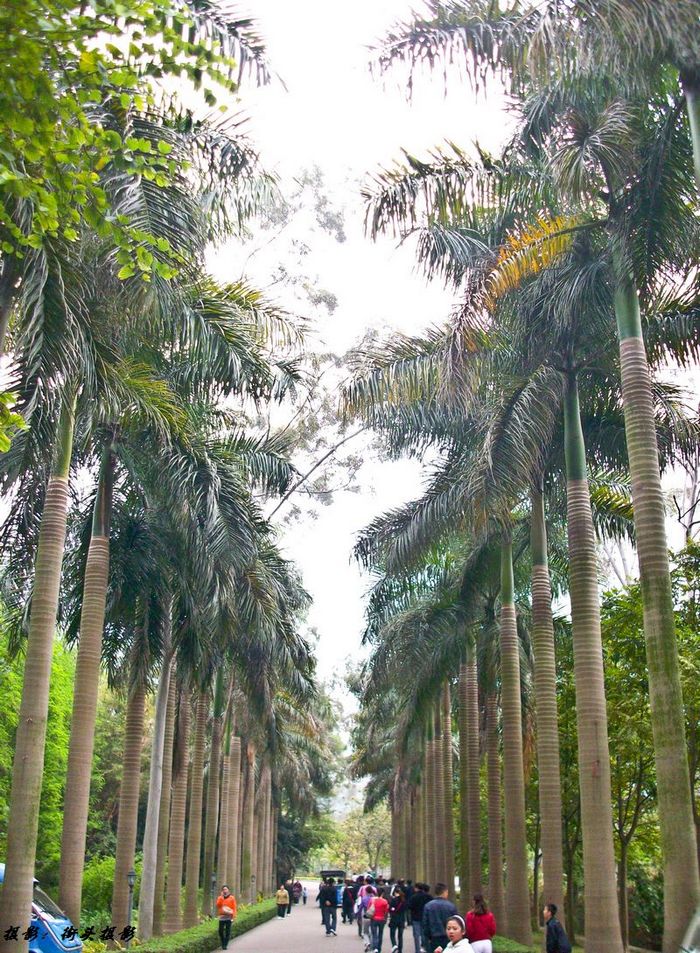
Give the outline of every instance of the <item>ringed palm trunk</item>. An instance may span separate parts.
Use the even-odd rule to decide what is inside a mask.
[[[521,686],[520,678],[519,647],[514,599],[514,586],[511,541],[509,535],[501,544],[501,603],[500,626],[501,681],[503,720],[506,885],[505,899],[507,931],[510,937],[527,946],[532,944],[528,882],[528,868],[525,811]]]
[[[139,902],[138,934],[141,939],[148,940],[152,936],[156,881],[159,823],[159,817],[163,780],[163,766],[165,742],[165,733],[172,663],[172,655],[170,645],[170,624],[172,607],[169,603],[165,611],[168,630],[164,642],[164,655],[156,700],[151,755],[148,798],[143,843],[143,863]]]
[[[252,880],[253,873],[254,827],[255,773],[255,746],[248,742],[247,749],[247,763],[243,818],[241,858],[241,894],[246,898],[246,902],[251,903],[255,900],[254,887]]]
[[[501,776],[498,725],[498,705],[496,696],[493,692],[487,695],[486,705],[487,784],[488,788],[488,842],[489,876],[488,886],[490,905],[500,932],[505,932],[505,904],[503,882],[503,829],[501,799]]]
[[[682,697],[665,525],[665,511],[660,475],[651,382],[643,338],[638,297],[631,281],[622,279],[616,289],[615,306],[620,344],[622,391],[643,605],[650,706],[655,758],[660,835],[664,870],[664,928],[663,949],[667,953],[678,948],[686,925],[700,901],[700,879],[694,842],[694,826]],[[700,185],[700,108],[697,83],[688,98],[697,174]]]
[[[433,728],[431,723],[429,730],[429,735],[426,742],[424,771],[425,783],[424,789],[425,797],[425,845],[427,880],[432,884],[438,879],[436,848],[435,824],[436,810],[436,795],[434,753]]]
[[[565,446],[567,477],[567,512],[569,551],[569,567],[576,701],[585,901],[586,953],[621,953],[622,944],[616,894],[609,750],[600,622],[596,548],[586,467],[584,439],[581,427],[576,374],[568,373],[564,400]]]
[[[196,925],[198,921],[198,897],[202,828],[203,778],[205,751],[206,727],[209,708],[209,700],[206,690],[200,690],[197,694],[194,743],[192,756],[186,864],[185,903],[183,926],[187,928]]]
[[[123,762],[123,770],[120,791],[113,893],[111,911],[113,924],[126,924],[128,919],[128,895],[127,874],[134,866],[137,831],[139,795],[144,722],[144,711],[146,692],[142,679],[140,677],[130,691],[127,705]]]
[[[467,797],[469,818],[467,835],[469,840],[469,868],[467,884],[471,894],[482,891],[481,857],[480,776],[478,675],[475,651],[473,651],[466,664],[467,775]]]
[[[241,790],[241,739],[235,735],[231,740],[229,804],[229,831],[227,845],[228,858],[227,863],[227,876],[232,883],[234,892],[241,896],[240,863],[240,839],[241,835],[240,814]]]
[[[174,736],[177,695],[177,682],[172,672],[169,684],[168,702],[164,740],[162,785],[159,821],[153,924],[153,934],[159,937],[163,932],[163,914],[168,838],[170,826],[170,814],[172,789]]]
[[[470,836],[472,821],[470,815],[470,809],[468,791],[469,756],[468,751],[468,689],[467,682],[468,678],[466,662],[462,662],[460,666],[458,689],[459,758],[460,804],[460,837],[459,870],[461,899],[463,903],[471,888],[470,865]]]
[[[544,501],[541,487],[537,486],[531,490],[532,614],[531,638],[534,658],[534,685],[537,720],[537,745],[544,903],[554,902],[563,912],[563,873],[561,789],[554,634],[551,606],[552,597],[548,563]]]
[[[441,700],[439,696],[435,701],[433,751],[435,802],[434,827],[435,835],[435,858],[436,864],[435,879],[446,883],[445,860],[445,830],[444,807],[444,757],[442,741],[441,710]]]
[[[241,896],[243,896],[243,829],[245,822],[245,794],[248,774],[243,749],[243,742],[241,739],[241,766],[238,793],[238,830],[235,842],[236,851],[235,856],[236,876],[240,889]]]
[[[8,819],[4,885],[0,895],[0,924],[25,924],[31,908],[48,711],[50,675],[67,519],[69,470],[72,451],[75,410],[75,398],[66,400],[61,412],[55,457],[49,481],[40,525],[21,701],[16,736]],[[0,948],[17,953],[27,950],[27,940],[5,941],[0,937]]]
[[[443,816],[444,834],[445,882],[448,886],[450,899],[454,901],[455,897],[454,843],[453,796],[453,759],[451,694],[450,685],[447,680],[443,686],[442,697],[442,739],[444,779],[443,784]]]
[[[391,876],[395,878],[399,878],[399,860],[398,856],[399,844],[399,814],[397,806],[397,794],[398,778],[394,777],[393,789],[390,808],[391,834]]]
[[[415,840],[414,881],[424,881],[427,877],[425,869],[423,833],[423,814],[422,791],[422,781],[419,781],[415,789],[414,800],[414,823],[413,827]]]
[[[179,931],[182,927],[181,897],[184,851],[184,841],[189,764],[188,745],[190,718],[188,693],[182,688],[180,692],[175,749],[173,763],[173,785],[168,849],[167,880],[167,892],[168,902],[165,908],[164,929],[166,934]]]
[[[218,855],[217,872],[221,886],[227,883],[233,892],[231,881],[232,875],[229,864],[230,807],[231,757],[231,731],[230,712],[227,713],[224,735],[224,746],[222,762],[222,769],[218,845]]]
[[[202,881],[205,893],[204,909],[214,916],[216,911],[212,909],[213,899],[209,897],[212,875],[214,869],[218,823],[221,761],[222,721],[225,707],[222,670],[220,667],[217,672],[214,695],[214,699],[208,785],[205,822],[203,868]]]
[[[91,774],[100,674],[102,643],[109,571],[109,540],[114,461],[111,443],[103,453],[94,508],[91,536],[85,570],[80,626],[80,635],[75,674],[71,725],[64,800],[59,879],[59,903],[74,924],[80,922],[82,884],[88,817]]]

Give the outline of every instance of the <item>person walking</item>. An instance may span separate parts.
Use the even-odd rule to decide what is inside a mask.
[[[323,919],[323,923],[327,936],[337,936],[337,913],[338,897],[334,879],[328,876],[324,885],[319,892],[319,898]]]
[[[369,914],[369,909],[376,896],[376,891],[374,886],[368,883],[361,888],[360,893],[360,909],[358,917],[358,923],[361,923],[361,930],[360,934],[364,940],[364,949],[365,953],[371,949],[371,918]]]
[[[287,916],[290,916],[292,911],[293,895],[293,882],[290,877],[290,879],[286,881],[284,885],[289,897],[287,908]]]
[[[449,918],[446,924],[446,934],[449,941],[445,947],[438,947],[434,953],[448,953],[448,951],[459,951],[459,953],[470,953],[473,949],[470,943],[466,937],[466,924],[464,919],[460,915],[456,915]]]
[[[424,883],[416,883],[409,901],[408,905],[414,942],[415,953],[420,953],[424,946],[422,934],[422,918],[424,907],[433,899],[430,893],[429,885]]]
[[[443,949],[449,942],[446,931],[446,925],[449,918],[455,916],[458,912],[456,907],[448,898],[448,887],[443,883],[436,883],[435,888],[435,898],[429,901],[423,909],[422,922],[422,932],[424,941],[427,945],[427,953],[436,953],[438,948]]]
[[[564,928],[556,916],[558,906],[554,903],[547,903],[544,908],[543,913],[546,929],[546,953],[571,953],[572,947]]]
[[[342,922],[352,924],[354,916],[355,892],[351,880],[346,880],[342,892]]]
[[[230,891],[227,885],[223,885],[220,896],[216,899],[216,907],[218,919],[218,930],[222,949],[226,951],[230,938],[232,924],[237,914],[237,906],[235,898]]]
[[[393,892],[389,903],[390,907],[389,920],[390,939],[392,946],[392,953],[403,953],[403,933],[405,924],[406,908],[405,892],[399,887]]]
[[[389,901],[383,892],[376,895],[370,905],[367,912],[370,919],[371,941],[373,953],[381,953],[384,928],[389,914]]]
[[[493,914],[489,911],[481,893],[476,893],[473,897],[473,909],[466,914],[466,934],[474,953],[492,953],[492,939],[498,929]]]
[[[307,903],[308,897],[308,891],[306,887],[307,886],[303,886],[302,891],[302,900],[304,907]]]
[[[277,906],[277,915],[280,920],[286,917],[289,901],[289,895],[283,883],[281,884],[275,895],[275,898]]]

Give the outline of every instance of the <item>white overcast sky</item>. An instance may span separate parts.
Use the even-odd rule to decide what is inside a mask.
[[[315,314],[318,345],[341,353],[358,340],[367,327],[415,333],[448,317],[453,298],[440,286],[430,286],[414,273],[411,249],[394,249],[394,242],[371,243],[362,233],[363,208],[357,186],[367,173],[400,157],[401,148],[423,156],[428,148],[450,140],[468,148],[475,140],[488,149],[499,148],[507,122],[499,94],[477,98],[467,86],[452,82],[446,98],[441,74],[418,83],[410,105],[397,78],[385,87],[369,75],[369,48],[396,20],[409,18],[411,5],[403,0],[356,0],[352,5],[338,0],[256,0],[252,10],[266,41],[270,62],[285,84],[276,83],[259,90],[246,89],[242,99],[265,165],[275,169],[291,188],[294,175],[314,165],[320,166],[332,197],[347,208],[347,241],[340,245],[330,237],[310,239],[311,253],[305,266],[318,275],[320,285],[336,295],[340,304],[330,317],[322,308]],[[327,680],[344,671],[346,657],[359,658],[363,615],[363,596],[368,584],[349,559],[354,535],[376,515],[420,493],[420,467],[414,462],[381,463],[369,459],[360,472],[361,494],[340,494],[331,505],[322,508],[318,519],[293,526],[282,539],[286,554],[295,560],[314,599],[308,623],[319,631],[319,674]],[[216,256],[214,268],[220,276],[236,277],[242,263],[239,252],[226,248]],[[262,286],[274,263],[263,252],[246,263],[250,277]]]

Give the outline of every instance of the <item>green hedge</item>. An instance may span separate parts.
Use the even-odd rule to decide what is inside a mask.
[[[146,943],[133,947],[140,953],[209,953],[220,948],[218,932],[218,920],[212,919],[197,926],[169,935],[152,939]],[[239,913],[233,924],[231,934],[232,939],[272,919],[276,914],[276,905],[274,899],[269,899],[253,905],[239,907]]]
[[[509,938],[497,934],[493,939],[493,945],[494,953],[532,953],[532,948],[521,944]]]

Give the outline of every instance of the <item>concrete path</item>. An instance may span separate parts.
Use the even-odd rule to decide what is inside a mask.
[[[301,903],[293,905],[291,915],[283,919],[276,918],[231,941],[226,953],[363,953],[363,942],[358,936],[356,925],[343,924],[340,908],[338,914],[337,937],[327,937],[322,925],[319,905],[314,902],[317,891],[317,883],[309,887],[309,898],[305,908]],[[391,946],[386,928],[382,953],[390,953]],[[412,941],[410,946],[411,952],[413,947]]]

